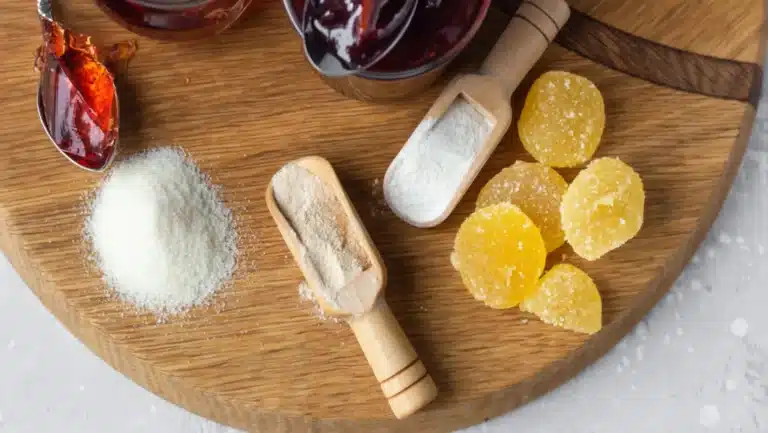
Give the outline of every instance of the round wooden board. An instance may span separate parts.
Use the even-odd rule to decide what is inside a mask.
[[[605,330],[590,338],[549,327],[514,309],[500,312],[484,307],[465,291],[448,258],[456,228],[470,212],[479,189],[494,173],[525,155],[511,130],[453,216],[436,230],[411,228],[388,213],[381,199],[379,181],[390,162],[440,90],[440,84],[414,100],[392,105],[378,105],[345,99],[324,85],[302,58],[299,40],[277,0],[268,1],[257,15],[219,37],[205,42],[172,43],[141,40],[141,49],[121,83],[123,156],[164,143],[183,146],[223,189],[224,197],[236,214],[240,232],[240,264],[234,284],[215,297],[214,305],[162,324],[107,296],[98,274],[86,262],[81,242],[83,193],[98,185],[99,176],[76,170],[53,149],[40,128],[35,107],[36,74],[32,70],[33,53],[40,40],[33,2],[3,1],[0,29],[4,65],[0,73],[0,103],[5,111],[0,128],[0,246],[38,297],[73,333],[113,367],[146,388],[190,410],[224,423],[258,432],[445,432],[501,414],[561,383],[608,350],[653,306],[675,279],[714,219],[740,162],[752,121],[761,71],[753,62],[761,52],[762,1],[612,0],[573,0],[574,16],[531,75],[550,69],[566,69],[590,77],[605,94],[609,121],[599,155],[618,155],[642,174],[647,190],[646,224],[636,239],[597,262],[585,263],[565,248],[553,257],[582,266],[594,277],[604,298]],[[296,294],[300,276],[265,208],[262,197],[269,177],[287,161],[310,154],[323,155],[333,163],[389,267],[388,300],[441,390],[438,400],[406,421],[395,421],[349,329],[317,321]],[[63,1],[62,21],[107,43],[130,37],[87,0]],[[516,6],[513,0],[497,3],[483,31],[453,70],[470,70],[478,64]],[[529,79],[514,98],[518,109]],[[665,47],[633,36],[624,31],[669,45]]]

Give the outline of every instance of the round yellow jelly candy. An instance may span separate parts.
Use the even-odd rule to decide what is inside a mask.
[[[594,282],[585,272],[570,264],[557,264],[546,273],[539,282],[536,291],[531,295],[525,298],[520,305],[521,310],[533,313],[544,322],[566,329],[589,334],[597,333],[602,328],[602,303],[600,295]]]
[[[504,202],[477,210],[464,221],[457,234],[451,260],[453,265],[460,273],[464,284],[473,296],[493,308],[502,309],[517,306],[522,299],[533,291],[545,265],[546,251],[543,239],[538,229],[528,216],[512,203]]]
[[[578,255],[588,260],[595,260],[624,244],[638,233],[643,223],[645,195],[641,178],[630,166],[616,158],[601,158],[593,161],[577,175],[564,194],[561,205],[561,222],[567,241]]]
[[[519,135],[524,147],[537,161],[552,167],[570,167],[579,166],[590,160],[597,149],[603,134],[606,119],[604,101],[599,89],[588,79],[572,73],[560,71],[552,71],[544,74],[535,81],[527,95],[518,124]]]
[[[483,188],[478,197],[476,205],[477,209],[503,202],[509,202],[519,207],[534,223],[539,229],[544,240],[548,252],[554,251],[564,243],[564,234],[561,227],[560,208],[561,199],[568,186],[567,182],[553,169],[542,164],[518,161],[511,166],[504,169],[491,179]]]

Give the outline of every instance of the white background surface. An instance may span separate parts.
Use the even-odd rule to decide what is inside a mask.
[[[494,421],[468,429],[466,433],[528,432],[543,433],[645,433],[768,432],[768,254],[768,122],[762,109],[753,139],[726,205],[710,234],[669,295],[614,350],[575,379],[554,392]],[[85,433],[232,433],[237,431],[200,418],[147,392],[107,366],[67,332],[36,299],[4,258],[0,255],[0,433],[80,432]]]

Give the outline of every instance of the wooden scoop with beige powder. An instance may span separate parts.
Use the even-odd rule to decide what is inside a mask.
[[[524,0],[477,73],[458,76],[448,84],[390,165],[384,178],[384,196],[389,206],[398,217],[415,227],[433,227],[441,223],[449,216],[506,133],[512,122],[511,96],[519,84],[545,51],[570,15],[570,10],[565,0]]]
[[[319,157],[307,157],[287,164],[274,175],[266,193],[267,206],[292,254],[325,314],[342,318],[350,325],[396,417],[403,418],[415,412],[433,400],[437,394],[437,387],[382,296],[386,281],[386,269],[378,252],[350,202],[329,162]]]

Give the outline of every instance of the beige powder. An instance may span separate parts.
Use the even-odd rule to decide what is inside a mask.
[[[274,197],[282,213],[291,225],[304,248],[302,260],[308,265],[314,268],[322,281],[322,287],[312,287],[323,297],[323,301],[335,309],[346,311],[344,294],[341,289],[371,265],[356,238],[349,236],[349,221],[343,212],[339,200],[325,183],[309,171],[291,162],[277,172],[272,180]]]

